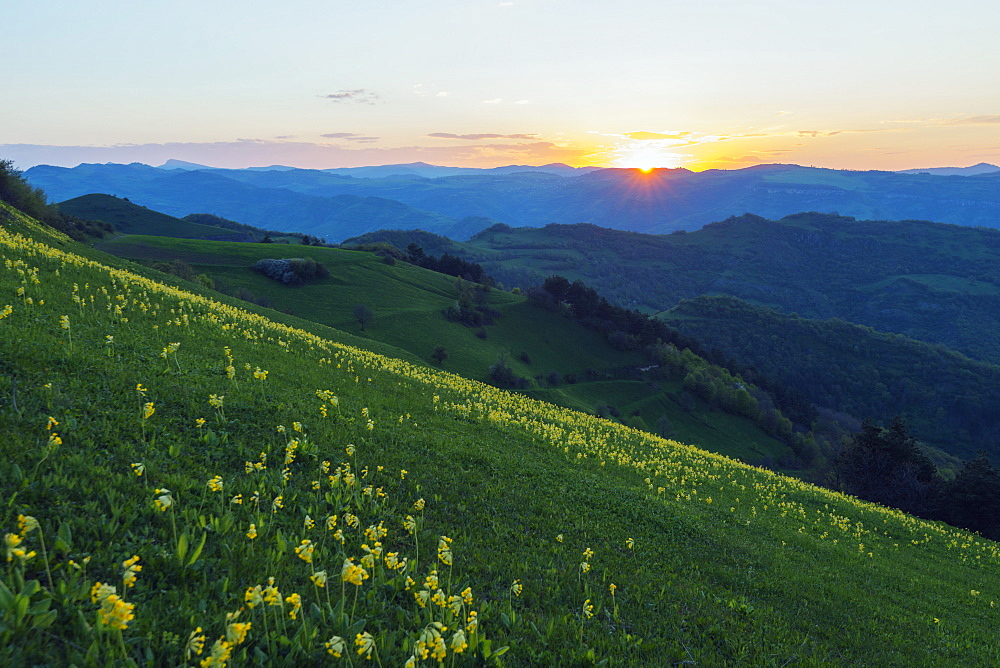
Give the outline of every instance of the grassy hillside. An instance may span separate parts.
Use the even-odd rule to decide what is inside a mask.
[[[724,416],[698,400],[690,411],[681,407],[684,389],[678,381],[653,388],[660,376],[637,371],[649,363],[637,352],[623,352],[610,347],[599,333],[585,329],[569,319],[533,305],[521,296],[498,290],[488,292],[489,307],[500,314],[492,326],[474,329],[446,320],[442,314],[457,298],[456,279],[400,262],[389,267],[373,254],[315,247],[210,242],[125,235],[98,247],[116,255],[139,260],[170,260],[179,258],[232,289],[244,289],[280,310],[407,351],[428,365],[435,365],[468,378],[488,381],[491,368],[503,354],[515,375],[528,379],[527,393],[588,412],[614,412],[631,425],[653,431],[665,416],[672,426],[671,435],[721,453],[755,462],[780,460],[788,457],[791,449],[742,417]],[[331,277],[294,288],[279,283],[249,269],[258,259],[275,257],[310,257],[330,269]],[[359,303],[371,308],[375,318],[363,330],[352,312]],[[440,364],[431,357],[436,347],[444,346],[450,356]],[[725,430],[716,427],[721,420],[730,426]],[[554,383],[549,379],[554,371],[559,379]]]
[[[938,524],[924,522],[695,449],[440,372],[366,352],[73,254],[74,245],[5,210],[0,236],[0,330],[0,425],[6,473],[0,480],[8,565],[0,577],[0,659],[7,664],[110,664],[127,658],[137,663],[224,664],[304,665],[369,654],[376,663],[474,664],[700,663],[707,665],[993,665],[1000,650],[993,622],[1000,590],[998,545]]]
[[[945,348],[837,320],[815,320],[786,315],[729,297],[703,297],[686,301],[659,316],[684,333],[712,343],[726,355],[754,368],[815,404],[886,424],[896,415],[904,417],[916,436],[942,451],[970,460],[979,449],[987,449],[995,460],[1000,456],[1000,437],[998,433],[1000,409],[994,394],[987,389],[1000,385],[1000,367],[969,359]]]
[[[226,238],[234,240],[243,240],[247,235],[232,230],[210,225],[198,224],[172,217],[132,203],[127,200],[104,194],[89,194],[59,203],[60,212],[86,219],[98,220],[112,224],[119,233],[155,235],[188,238]]]

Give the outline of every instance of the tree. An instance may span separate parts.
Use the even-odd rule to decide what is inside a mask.
[[[942,482],[934,465],[920,449],[915,437],[911,436],[903,419],[897,415],[886,429],[868,419],[864,421],[861,429],[844,448],[834,464],[834,472],[845,491],[865,499],[911,512],[925,514],[932,511],[940,495]]]
[[[47,203],[44,191],[39,188],[32,187],[24,178],[21,171],[15,168],[13,161],[9,160],[0,160],[0,199],[26,214],[48,224],[51,218],[59,217]]]
[[[438,344],[435,348],[430,357],[435,360],[439,365],[443,363],[443,361],[449,357],[449,354],[444,346]]]
[[[499,387],[516,387],[519,383],[519,379],[509,365],[507,351],[501,351],[496,362],[490,368],[490,379]]]
[[[367,306],[363,304],[358,304],[353,309],[353,316],[358,322],[361,328],[361,331],[364,332],[367,325],[374,319],[374,312]]]
[[[954,479],[947,484],[944,506],[945,518],[948,522],[980,533],[993,539],[1000,538],[1000,473],[992,465],[985,451],[981,451],[974,460],[966,462]]]

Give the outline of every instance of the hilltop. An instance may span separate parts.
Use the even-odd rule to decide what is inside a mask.
[[[127,200],[104,194],[90,194],[62,202],[58,205],[61,212],[82,218],[102,221],[113,225],[116,231],[125,234],[132,234],[140,231],[144,234],[158,235],[183,238],[220,239],[236,241],[250,240],[250,235],[237,233],[232,230],[215,226],[198,224],[166,215],[132,203]]]

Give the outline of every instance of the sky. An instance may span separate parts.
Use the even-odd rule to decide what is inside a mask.
[[[833,4],[799,0],[637,0],[617,2],[582,0],[313,0],[162,0],[158,2],[48,0],[8,4],[4,9],[4,38],[0,44],[0,159],[12,159],[21,170],[37,164],[73,166],[82,162],[140,162],[157,165],[171,159],[229,168],[275,165],[322,168],[418,162],[473,167],[561,162],[575,166],[737,168],[763,163],[791,163],[841,169],[904,169],[1000,162],[1000,3],[977,0],[841,0]]]

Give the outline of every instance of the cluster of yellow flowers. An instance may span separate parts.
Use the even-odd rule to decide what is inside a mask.
[[[126,601],[117,595],[116,587],[98,582],[91,588],[91,601],[100,605],[99,616],[102,624],[116,630],[125,630],[129,622],[134,619],[134,611],[135,605]]]

